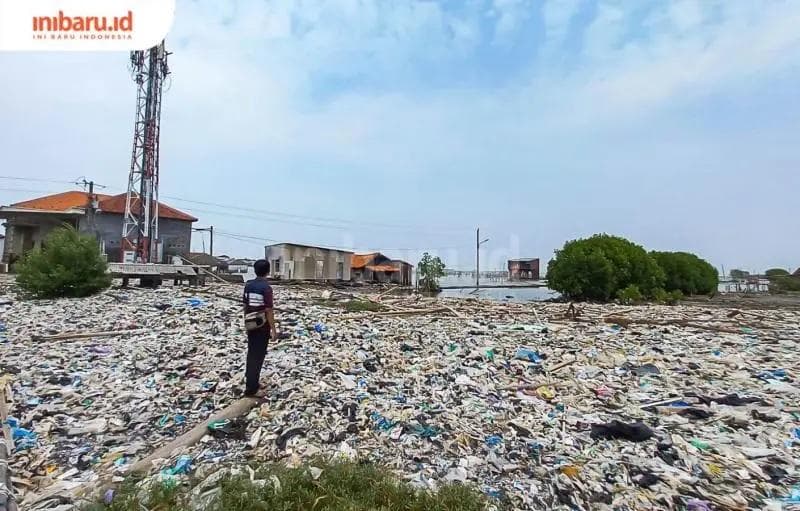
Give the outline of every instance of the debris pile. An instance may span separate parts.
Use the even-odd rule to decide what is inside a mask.
[[[88,299],[14,303],[5,314],[7,340],[0,345],[0,372],[12,375],[16,425],[35,436],[20,438],[10,464],[18,497],[26,509],[43,509],[82,489],[98,486],[103,476],[122,477],[133,464],[197,424],[205,424],[205,436],[154,463],[151,480],[182,482],[190,473],[209,489],[221,475],[220,464],[281,460],[293,466],[313,457],[332,455],[373,460],[422,487],[433,488],[445,481],[472,483],[494,499],[529,509],[744,509],[798,502],[800,435],[800,311],[733,311],[725,308],[588,305],[501,303],[473,300],[444,300],[392,295],[355,298],[381,303],[381,311],[355,311],[329,305],[329,301],[355,299],[299,286],[275,287],[281,338],[270,347],[262,378],[268,397],[241,417],[206,423],[212,415],[240,398],[246,344],[240,322],[237,288],[221,286],[208,293],[175,289],[111,291]],[[90,331],[104,336],[65,337],[63,333]]]

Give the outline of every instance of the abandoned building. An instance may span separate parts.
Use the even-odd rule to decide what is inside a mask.
[[[361,282],[386,283],[393,283],[405,286],[411,285],[413,266],[405,261],[399,260],[393,260],[378,252],[354,255],[352,261],[352,272],[353,280]]]
[[[5,219],[5,241],[1,262],[12,264],[31,249],[41,246],[43,240],[53,229],[66,224],[86,233],[94,232],[98,239],[102,251],[110,262],[118,262],[122,260],[121,244],[126,194],[113,195],[93,194],[81,191],[68,191],[0,207],[0,218]],[[184,255],[190,250],[192,224],[197,218],[159,202],[159,240],[161,262],[171,261],[173,255]]]
[[[508,274],[510,280],[540,280],[540,263],[538,258],[527,258],[525,259],[514,259],[508,260]]]
[[[290,243],[282,243],[265,246],[265,259],[270,262],[270,277],[288,280],[310,280],[349,281],[351,276],[351,260],[354,253],[350,251]]]

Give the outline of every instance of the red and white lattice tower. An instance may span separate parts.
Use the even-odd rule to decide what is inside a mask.
[[[131,52],[130,57],[133,77],[137,87],[136,114],[131,162],[122,233],[121,262],[139,262],[143,263],[160,262],[158,227],[159,149],[161,105],[164,80],[169,73],[167,62],[168,53],[163,42],[148,50]]]

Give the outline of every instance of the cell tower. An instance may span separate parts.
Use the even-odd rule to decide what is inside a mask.
[[[131,161],[122,234],[121,262],[139,262],[143,263],[160,262],[160,252],[158,230],[159,146],[161,105],[164,80],[170,72],[167,63],[168,54],[163,41],[148,50],[131,52],[130,57],[133,78],[137,86],[136,114]]]

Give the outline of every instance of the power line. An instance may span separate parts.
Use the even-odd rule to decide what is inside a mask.
[[[395,224],[391,224],[343,219],[319,217],[313,216],[292,214],[268,210],[216,203],[182,198],[180,197],[163,195],[162,197],[166,199],[190,203],[243,211],[253,212],[268,215],[291,218],[319,221],[331,223],[364,225],[384,228],[419,229],[418,226]],[[460,228],[439,226],[434,228],[434,230],[443,230],[465,232],[466,228]],[[312,224],[302,224],[305,225],[314,225],[324,227],[335,227],[335,226]],[[199,209],[194,208],[198,211],[204,211]]]
[[[272,222],[306,226],[345,231],[351,230],[359,226],[385,229],[386,228],[405,230],[416,233],[438,234],[446,234],[443,232],[410,225],[388,224],[373,222],[366,222],[292,214],[225,204],[195,200],[174,196],[161,196],[164,198],[194,204],[208,205],[223,208],[248,212],[251,214],[239,214],[228,211],[222,211],[199,208],[189,206],[184,208],[191,212],[212,214],[226,217],[248,219],[262,219]],[[81,181],[62,181],[46,179],[29,178],[20,176],[0,176],[1,178],[25,181],[35,181],[50,182],[62,184],[81,184]],[[55,193],[47,190],[1,189],[8,191],[18,191],[30,193]],[[466,232],[466,229],[446,228],[450,231],[445,233],[451,235],[457,232]],[[402,248],[390,249],[384,248],[381,250],[424,250],[412,248]],[[260,241],[269,241],[276,242],[280,240],[262,238],[254,238]],[[445,247],[443,248],[429,248],[426,250],[445,250],[457,247]],[[95,186],[120,190],[116,187],[95,184]],[[303,219],[317,220],[317,222],[303,221]],[[351,222],[351,226],[343,225]],[[347,250],[350,248],[341,248]]]
[[[215,234],[221,236],[239,240],[240,241],[274,242],[277,243],[281,241],[279,240],[248,235],[215,230]],[[461,248],[459,247],[419,247],[415,248],[409,247],[396,248],[378,247],[361,247],[365,250],[404,251],[446,250]],[[351,251],[356,247],[348,247],[329,245],[324,245],[330,248]],[[287,242],[288,244],[307,245],[311,246],[314,244],[307,244],[299,242]]]

